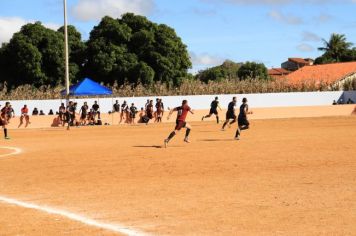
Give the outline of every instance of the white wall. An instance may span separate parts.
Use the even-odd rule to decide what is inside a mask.
[[[218,95],[222,108],[227,107],[233,96],[237,96],[239,103],[245,96],[249,101],[250,107],[262,108],[271,107],[282,107],[305,106],[316,106],[331,105],[334,99],[337,101],[341,99],[347,101],[349,97],[356,102],[356,91],[347,92],[337,91],[335,92],[320,92],[286,93],[257,94],[233,95]],[[215,95],[204,95],[202,96],[183,96],[161,97],[166,108],[170,107],[171,108],[180,105],[183,99],[188,99],[190,106],[194,109],[208,109],[212,100],[214,99]],[[47,114],[51,108],[55,113],[62,102],[66,102],[63,100],[29,100],[25,101],[11,101],[16,114],[18,115],[22,106],[26,103],[31,112],[35,106],[38,110],[42,110]],[[139,108],[143,107],[148,97],[131,97],[129,98],[103,98],[99,99],[99,102],[102,112],[107,112],[112,109],[112,101],[119,100],[120,105],[125,100],[131,104],[133,102]],[[87,101],[90,106],[98,99],[92,98],[90,99],[72,99],[78,103],[78,108],[82,105],[84,101]],[[0,101],[2,106],[6,101]],[[155,100],[155,97],[148,98]]]

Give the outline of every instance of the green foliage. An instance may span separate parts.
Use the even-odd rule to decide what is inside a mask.
[[[347,42],[346,36],[342,34],[337,34],[333,33],[328,41],[324,39],[323,38],[324,47],[321,47],[317,49],[325,53],[320,57],[316,58],[315,63],[316,64],[322,64],[338,62],[343,62],[352,61],[356,60],[356,51],[354,47],[354,49],[350,49],[353,44],[349,42]]]
[[[96,80],[112,84],[115,82],[122,85],[126,82],[136,84],[140,82],[146,85],[150,85],[155,81],[176,84],[180,83],[182,78],[187,76],[187,71],[191,64],[186,47],[182,42],[173,29],[165,25],[159,25],[150,21],[145,17],[129,13],[124,15],[119,19],[114,19],[110,17],[104,17],[98,26],[94,27],[87,45],[87,56],[88,62],[85,66],[85,72],[91,77]]]
[[[83,42],[81,35],[74,26],[68,26],[68,30],[70,61],[70,81],[75,82],[82,78],[87,76],[106,84],[117,84],[121,85],[126,83],[150,85],[157,81],[172,85],[179,85],[188,75],[187,70],[192,66],[186,47],[173,29],[165,25],[154,24],[145,17],[132,14],[124,14],[121,19],[114,19],[110,17],[104,17],[98,25],[94,27],[87,43]],[[0,49],[0,69],[2,73],[0,83],[6,83],[10,88],[25,84],[30,84],[37,87],[45,85],[55,86],[64,83],[64,27],[54,31],[43,26],[39,21],[35,23],[24,25],[20,31],[14,35],[8,44],[4,44]]]
[[[44,27],[40,22],[35,22],[37,23],[24,25],[18,33],[15,33],[9,43],[3,45],[0,51],[0,66],[3,76],[1,77],[0,82],[6,83],[11,87],[26,84],[30,84],[39,87],[45,85],[55,86],[62,83],[64,76],[64,40],[63,29],[56,31]],[[69,26],[69,41],[71,57],[70,64],[71,73],[70,78],[73,82],[77,79],[83,62],[85,57],[85,45],[81,40],[81,35],[73,26]]]
[[[237,77],[237,73],[240,68],[242,64],[240,63],[236,63],[232,61],[226,60],[222,65],[210,68],[199,72],[195,77],[199,80],[204,82],[207,83],[210,81],[221,81],[225,79],[236,79]]]
[[[253,79],[258,79],[265,80],[269,79],[267,67],[262,63],[250,62],[245,62],[240,68],[237,73],[240,80]]]

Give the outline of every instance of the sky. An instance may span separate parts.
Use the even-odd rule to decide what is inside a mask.
[[[322,54],[316,49],[323,45],[322,39],[328,39],[332,33],[346,34],[347,40],[356,44],[356,0],[197,0],[67,0],[68,5],[69,23],[75,26],[81,32],[84,39],[88,39],[90,32],[103,16],[107,15],[116,18],[127,12],[143,15],[155,22],[166,24],[175,29],[178,35],[187,46],[193,63],[192,72],[218,65],[227,59],[237,62],[253,61],[263,63],[268,67],[278,67],[290,57],[314,58]],[[47,27],[56,29],[63,25],[63,0],[0,0],[0,44],[7,41],[26,23],[40,21]]]

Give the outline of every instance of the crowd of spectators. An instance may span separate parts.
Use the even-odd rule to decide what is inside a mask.
[[[119,124],[124,123],[128,124],[143,123],[148,124],[152,119],[154,123],[155,122],[162,122],[162,118],[164,114],[164,105],[161,99],[157,98],[155,105],[153,100],[148,99],[144,107],[140,107],[140,111],[134,103],[129,104],[127,101],[123,101],[121,105],[117,99],[113,105],[112,111],[109,111],[109,114],[115,115],[117,113],[119,116]],[[96,100],[91,107],[85,101],[79,109],[77,102],[70,101],[67,107],[63,102],[57,112],[58,116],[58,120],[60,125],[78,126],[93,125],[102,125],[101,116],[100,106]]]

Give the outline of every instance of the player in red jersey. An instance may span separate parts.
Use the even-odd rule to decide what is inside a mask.
[[[9,119],[8,115],[10,110],[10,102],[6,102],[5,107],[4,106],[1,110],[0,119],[0,126],[2,126],[4,131],[4,138],[6,139],[10,139],[7,134],[7,127]]]
[[[21,110],[20,123],[18,127],[19,129],[22,126],[24,118],[26,122],[25,127],[26,128],[30,123],[30,119],[29,114],[28,116],[29,111],[26,104],[25,106],[24,104],[24,106]]]
[[[188,105],[188,101],[183,99],[182,106],[177,107],[170,111],[170,112],[167,118],[169,121],[170,116],[172,115],[174,111],[177,111],[177,116],[175,130],[171,132],[168,138],[164,140],[164,144],[166,148],[167,147],[169,142],[182,128],[186,128],[186,132],[184,140],[184,142],[190,143],[189,138],[188,140],[189,136],[191,129],[192,129],[190,125],[185,121],[188,113],[189,112],[192,114],[194,114],[192,110]]]

